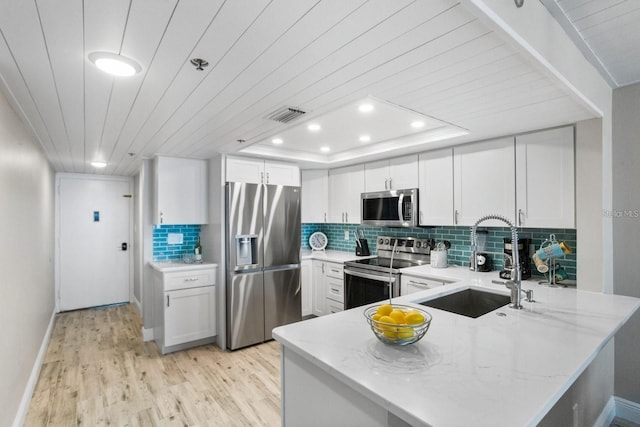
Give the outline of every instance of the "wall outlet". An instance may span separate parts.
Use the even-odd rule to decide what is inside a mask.
[[[167,244],[183,244],[183,234],[181,233],[168,233],[167,236]]]
[[[349,232],[348,230],[344,230],[344,240],[349,240]]]

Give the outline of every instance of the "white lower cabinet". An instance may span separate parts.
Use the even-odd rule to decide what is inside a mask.
[[[337,312],[343,310],[344,304],[344,294],[343,263],[314,260],[312,262],[312,282],[313,290],[312,315],[320,316]]]
[[[154,331],[154,337],[158,346],[163,354],[189,347],[189,343],[199,344],[200,340],[214,337],[217,333],[216,324],[216,280],[217,268],[209,269],[183,270],[176,272],[168,272],[154,271],[154,287],[156,315]]]
[[[301,264],[301,315],[304,317],[312,314],[313,288],[313,265],[312,260],[303,260]]]
[[[454,282],[436,278],[429,278],[413,276],[402,274],[401,277],[401,289],[400,294],[405,295],[413,293],[446,285],[446,284]]]

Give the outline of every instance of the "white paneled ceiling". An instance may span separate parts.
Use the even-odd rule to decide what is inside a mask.
[[[109,162],[102,174],[135,175],[142,159],[158,154],[200,158],[239,151],[285,131],[296,123],[282,124],[265,118],[284,105],[305,110],[307,121],[369,96],[468,130],[467,141],[559,125],[593,117],[593,113],[561,85],[454,0],[108,0],[3,0],[0,4],[0,74],[3,90],[20,116],[33,131],[57,171],[95,173],[87,163],[98,158]],[[142,72],[131,78],[114,78],[102,73],[86,58],[93,51],[109,51],[130,57],[142,64]],[[210,65],[199,72],[190,62],[191,58],[204,58]],[[418,136],[412,143],[414,151],[429,148]],[[383,153],[392,153],[395,145],[387,141]]]

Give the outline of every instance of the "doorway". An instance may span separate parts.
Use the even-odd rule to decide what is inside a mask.
[[[132,269],[131,267],[133,250],[130,246],[132,240],[132,183],[128,177],[108,177],[96,175],[66,174],[58,174],[56,178],[56,233],[57,237],[56,276],[56,300],[59,312],[84,308],[129,302],[131,298]]]

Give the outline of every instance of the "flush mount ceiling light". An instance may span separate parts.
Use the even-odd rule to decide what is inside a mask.
[[[102,161],[94,161],[90,162],[90,165],[96,168],[103,168],[107,166],[107,163]]]
[[[371,141],[371,137],[368,135],[362,135],[359,137],[359,141],[362,142],[369,142]]]
[[[311,125],[310,123],[307,127],[308,130],[313,132],[317,131],[321,129],[321,126],[319,124],[313,123]]]
[[[89,56],[90,61],[96,65],[102,71],[112,75],[121,76],[132,76],[142,71],[142,67],[137,62],[129,58],[116,54],[108,52],[91,52]]]
[[[326,146],[322,146],[320,149],[320,151],[326,153],[330,152],[330,147]]]
[[[276,145],[279,145],[283,143],[283,140],[279,138],[273,138],[271,142]]]
[[[361,104],[358,108],[359,111],[363,113],[365,113],[373,111],[374,108],[372,104],[366,103],[365,104]]]
[[[425,126],[425,122],[423,121],[415,121],[411,122],[411,127],[417,129],[421,128]]]

